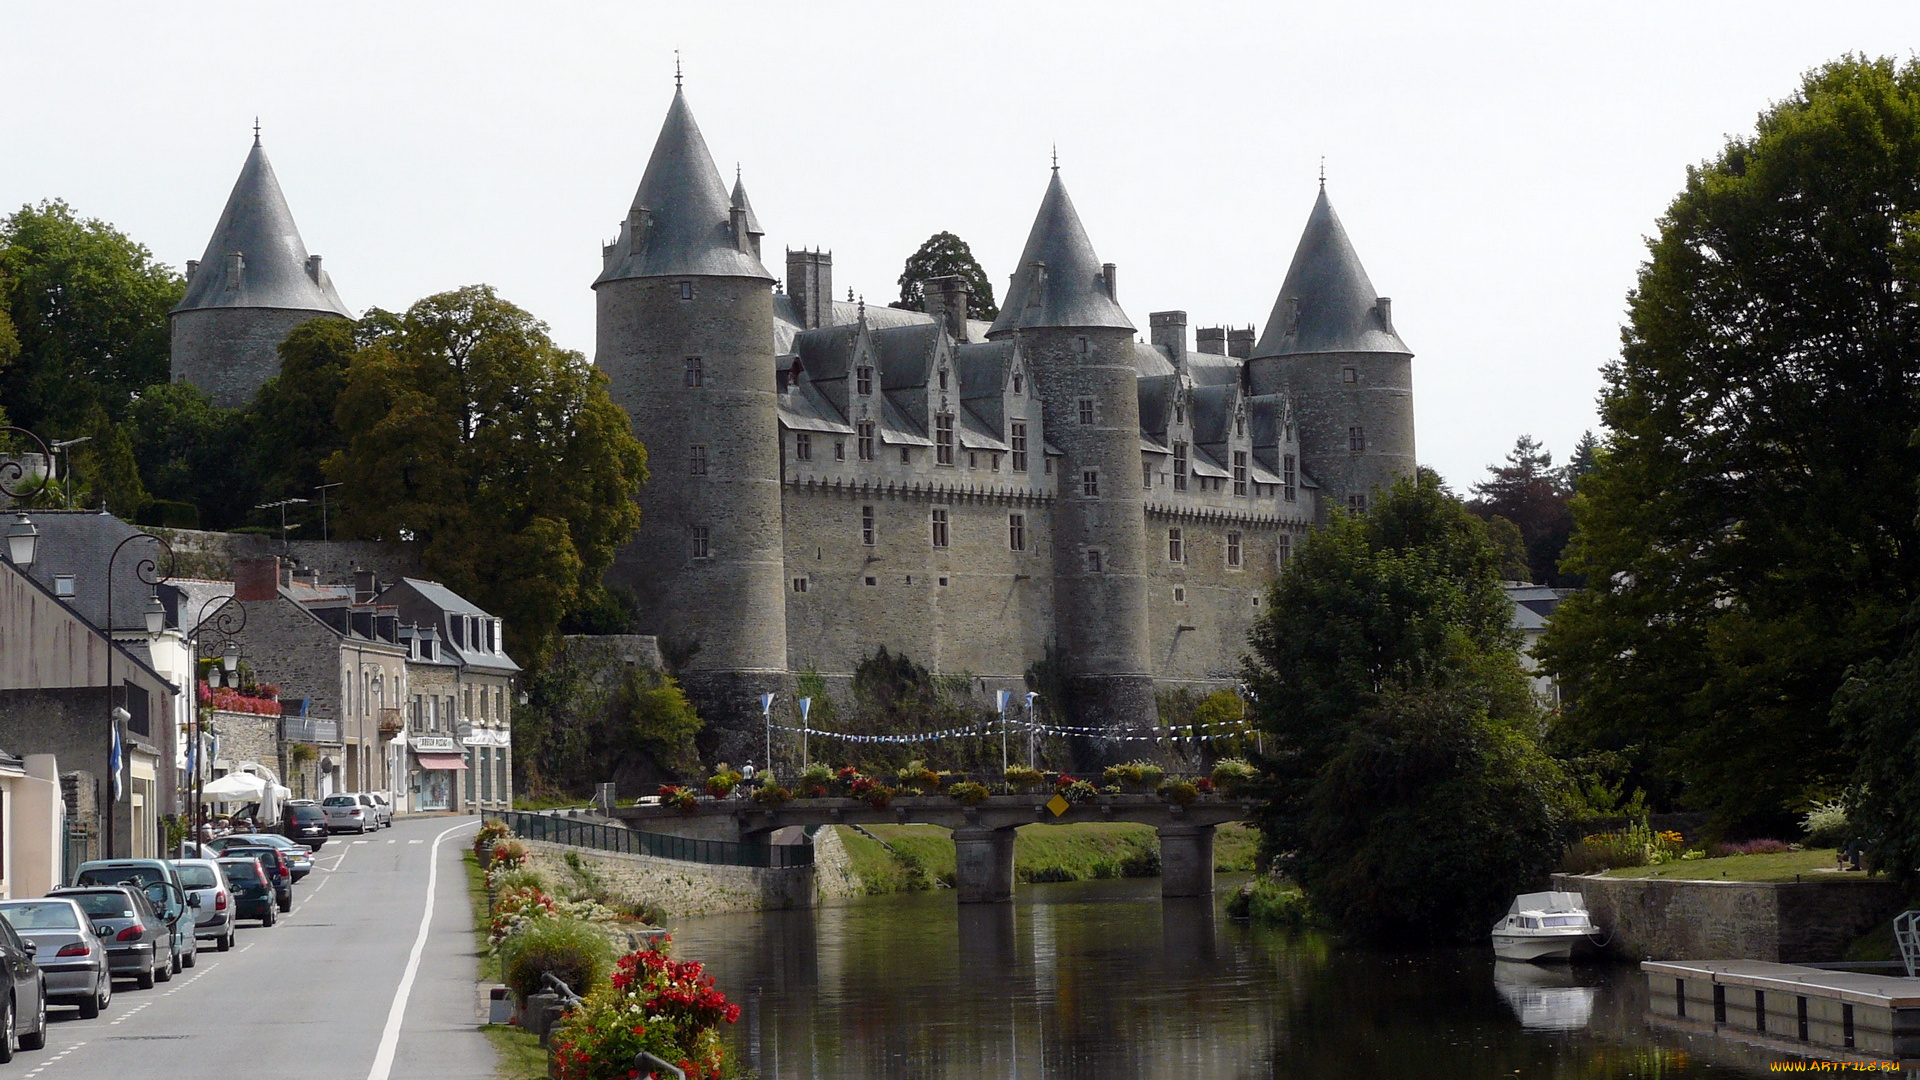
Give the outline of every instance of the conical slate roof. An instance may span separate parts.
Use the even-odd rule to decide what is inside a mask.
[[[1016,329],[1038,327],[1098,327],[1135,329],[1106,287],[1101,264],[1061,180],[1056,166],[997,319],[987,333],[990,338]]]
[[[736,181],[731,197],[731,205],[746,210],[747,227],[750,234],[759,235],[764,235],[764,230],[760,224],[748,198],[743,179],[737,172]]]
[[[631,207],[649,212],[651,224],[637,254],[631,238],[632,215],[622,224],[620,238],[596,284],[621,279],[667,276],[708,276],[774,279],[757,257],[734,241],[731,225],[732,200],[682,92],[678,87]]]
[[[1380,309],[1378,296],[1327,197],[1323,183],[1269,319],[1252,355],[1262,357],[1323,353],[1411,353]]]
[[[283,309],[332,313],[352,319],[356,314],[341,301],[327,273],[316,265],[309,269],[309,255],[257,135],[199,265],[189,280],[187,291],[174,312],[223,307]]]

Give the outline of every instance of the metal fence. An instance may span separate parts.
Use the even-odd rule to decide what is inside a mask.
[[[283,715],[281,719],[282,737],[289,741],[330,744],[340,742],[340,725],[338,720]]]
[[[687,838],[632,830],[623,827],[583,821],[562,816],[509,810],[498,815],[518,837],[608,851],[709,864],[769,868],[793,868],[813,865],[815,852],[810,844],[761,844]]]

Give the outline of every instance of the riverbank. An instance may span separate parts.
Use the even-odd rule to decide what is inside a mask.
[[[1152,877],[1160,875],[1159,842],[1152,826],[1125,823],[1085,822],[1059,825],[1034,824],[1015,830],[1015,879],[1026,884]],[[852,895],[881,895],[953,886],[957,851],[948,830],[930,825],[878,825],[861,828],[835,826],[829,827],[845,856],[845,872]],[[1220,826],[1215,835],[1214,855],[1216,872],[1251,871],[1257,858],[1258,833],[1240,823]]]

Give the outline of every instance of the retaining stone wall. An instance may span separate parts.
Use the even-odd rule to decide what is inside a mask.
[[[1780,883],[1760,883],[1621,878],[1562,874],[1553,876],[1554,889],[1581,893],[1596,925],[1611,934],[1610,951],[1630,958],[1673,960],[1750,959],[1787,963],[1817,963],[1839,960],[1853,940],[1896,915],[1905,905],[1901,891],[1890,882],[1858,879]]]
[[[617,903],[644,904],[670,915],[680,917],[742,911],[812,907],[814,896],[814,871],[809,868],[776,869],[712,865],[601,851],[542,841],[523,840],[529,850],[529,865],[559,889],[576,878],[565,860],[569,852],[590,868]]]

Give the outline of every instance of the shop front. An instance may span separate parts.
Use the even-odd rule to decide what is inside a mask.
[[[414,735],[409,740],[414,766],[409,772],[409,798],[413,811],[446,811],[456,809],[457,775],[467,768],[461,746],[453,737]]]

